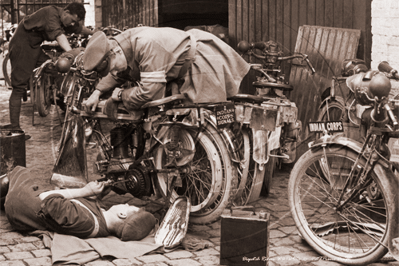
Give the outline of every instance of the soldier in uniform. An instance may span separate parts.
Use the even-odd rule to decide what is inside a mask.
[[[35,67],[40,66],[48,57],[42,50],[40,46],[45,41],[57,41],[60,47],[65,51],[70,51],[71,48],[65,34],[70,33],[82,34],[87,35],[92,34],[91,30],[83,26],[86,11],[83,4],[74,2],[63,8],[52,6],[47,6],[42,8],[30,15],[25,16],[23,20],[19,23],[18,27],[11,40],[9,46],[9,53],[11,65],[11,80],[12,92],[9,101],[10,126],[5,128],[12,133],[23,133],[19,123],[21,107],[21,100],[26,94],[26,89],[28,85],[29,79]]]
[[[114,205],[110,209],[106,210],[102,209],[97,198],[103,191],[104,187],[104,183],[95,181],[89,183],[82,188],[66,189],[56,189],[51,185],[44,182],[43,178],[39,177],[37,178],[25,167],[17,166],[6,176],[7,180],[1,180],[2,189],[9,187],[5,202],[5,210],[7,218],[14,229],[20,231],[47,230],[63,234],[71,235],[82,238],[101,237],[105,237],[109,235],[114,235],[125,241],[136,240],[140,240],[148,235],[155,226],[156,220],[152,214],[140,208],[123,204]]]
[[[127,30],[111,39],[106,38],[105,34],[98,32],[90,39],[84,54],[84,68],[89,71],[94,70],[106,76],[99,82],[89,99],[83,103],[86,112],[94,112],[98,104],[101,95],[109,91],[113,90],[111,99],[115,102],[122,101],[128,110],[138,109],[148,101],[156,100],[175,93],[184,94],[189,101],[196,103],[219,102],[226,101],[228,97],[236,95],[242,80],[250,68],[247,62],[227,44],[211,33],[195,29],[184,31],[172,28],[138,27]],[[118,88],[127,81],[134,81],[137,85],[126,89]]]

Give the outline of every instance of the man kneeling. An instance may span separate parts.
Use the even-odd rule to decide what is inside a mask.
[[[47,230],[63,234],[71,235],[82,238],[103,237],[114,235],[125,241],[140,240],[147,236],[155,226],[156,220],[152,214],[140,208],[126,204],[115,205],[106,211],[100,207],[99,202],[94,196],[100,195],[104,188],[104,183],[95,181],[89,183],[82,188],[70,189],[54,189],[54,186],[47,184],[38,184],[38,179],[33,177],[29,170],[23,167],[18,166],[8,175],[9,181],[9,190],[5,202],[5,210],[7,218],[14,229],[20,231]]]

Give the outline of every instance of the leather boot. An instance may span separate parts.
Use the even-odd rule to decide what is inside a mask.
[[[20,118],[21,108],[22,102],[21,104],[21,99],[23,96],[13,90],[10,97],[9,102],[9,106],[10,126],[5,129],[10,130],[10,134],[15,133],[24,133],[20,126]],[[25,140],[27,140],[31,138],[29,135],[25,134]]]
[[[20,126],[20,122],[21,102],[21,95],[20,95],[13,90],[10,97],[9,102],[9,111],[11,127],[10,129],[13,130],[21,130]]]

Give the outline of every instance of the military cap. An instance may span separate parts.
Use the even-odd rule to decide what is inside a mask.
[[[140,209],[139,211],[132,214],[126,218],[122,226],[117,229],[116,235],[123,241],[137,241],[142,239],[146,237],[152,230],[155,226],[156,222],[156,219],[153,214],[144,210],[145,209]]]
[[[83,66],[86,71],[97,71],[100,75],[105,76],[108,72],[110,67],[108,61],[107,55],[110,50],[110,46],[107,38],[104,32],[100,31],[94,33],[90,39],[86,47],[83,57]]]

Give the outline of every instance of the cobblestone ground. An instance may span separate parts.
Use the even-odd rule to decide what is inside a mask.
[[[269,265],[273,266],[288,265],[335,266],[340,264],[332,261],[324,260],[305,242],[298,235],[296,227],[289,211],[289,206],[287,196],[287,188],[289,169],[278,171],[273,178],[271,193],[268,198],[261,198],[253,204],[258,210],[262,208],[267,210],[270,214],[270,236],[269,240],[270,248],[269,254],[270,258]],[[23,104],[21,121],[22,128],[33,137],[26,142],[26,157],[27,167],[33,171],[42,174],[44,178],[50,177],[53,164],[55,163],[57,151],[56,147],[61,131],[60,124],[57,113],[54,109],[48,117],[42,118],[36,113],[34,117],[35,126],[32,126],[32,105],[29,101]],[[156,265],[160,266],[169,265],[183,266],[188,265],[192,266],[203,265],[219,265],[220,239],[220,221],[206,226],[190,226],[187,233],[203,239],[210,243],[210,247],[200,251],[192,252],[180,249],[164,255],[150,255],[139,257],[132,261],[122,259],[110,260],[102,259],[85,264],[90,266],[133,265]],[[20,234],[12,229],[3,211],[0,213],[0,266],[11,266],[27,265],[32,266],[51,265],[51,251],[45,248],[40,238]],[[8,124],[8,99],[11,91],[0,85],[0,124]],[[380,262],[372,265],[399,265],[395,260],[388,262]]]

